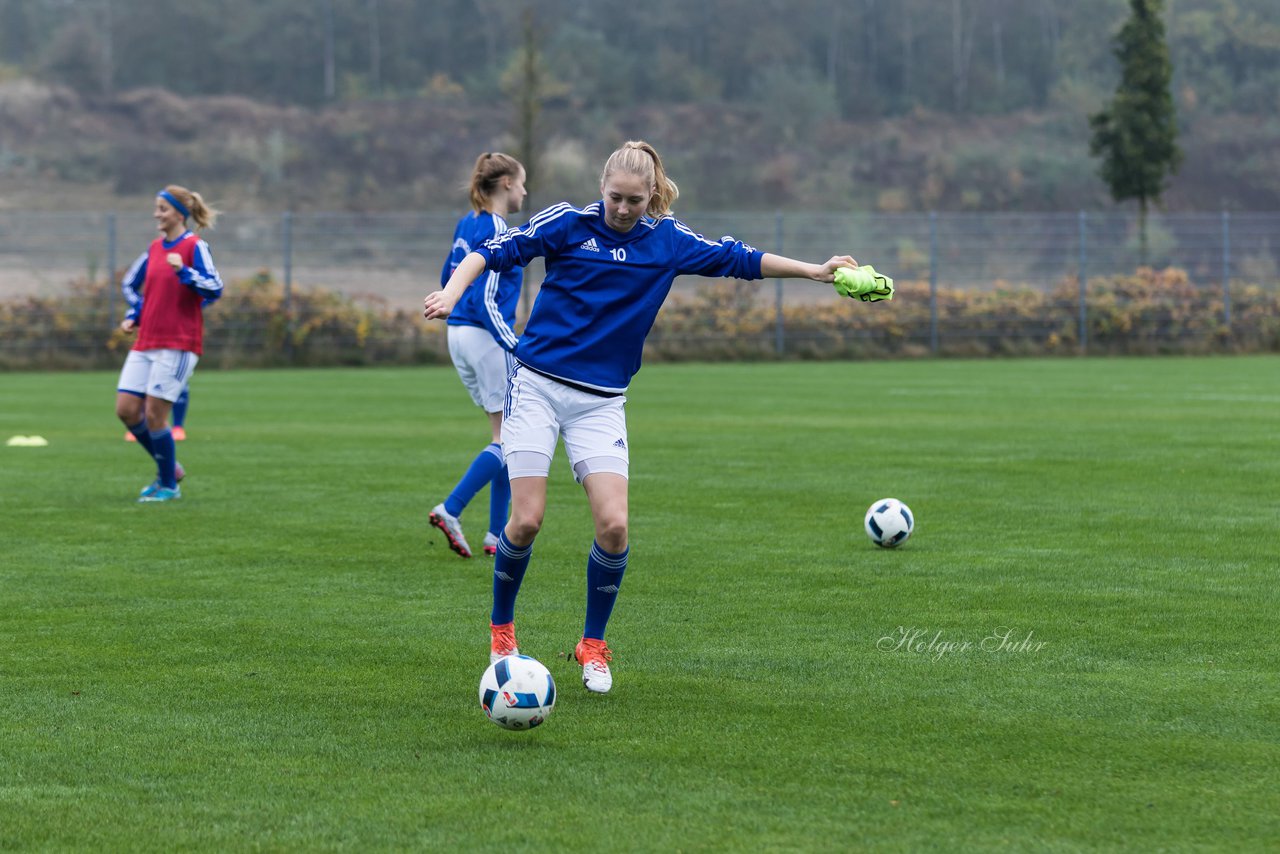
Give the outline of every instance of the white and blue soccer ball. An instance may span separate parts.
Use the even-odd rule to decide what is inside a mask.
[[[910,536],[914,528],[914,516],[907,505],[895,498],[884,498],[872,504],[865,515],[864,526],[867,534],[876,545],[885,548],[892,548],[902,545]]]
[[[525,730],[534,728],[544,722],[554,707],[556,695],[555,685],[549,670],[538,661],[525,655],[510,655],[493,662],[484,672],[479,685],[479,696],[481,707],[492,722],[508,730]]]

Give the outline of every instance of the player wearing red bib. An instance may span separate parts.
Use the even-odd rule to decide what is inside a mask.
[[[174,438],[167,422],[174,403],[181,395],[203,350],[203,307],[220,298],[224,286],[215,267],[207,243],[187,228],[187,219],[193,219],[197,229],[211,227],[217,214],[196,192],[172,184],[157,193],[153,215],[160,235],[135,261],[122,280],[122,289],[130,307],[120,327],[127,333],[137,333],[137,339],[129,353],[118,382],[116,414],[157,465],[156,479],[141,491],[139,502],[164,502],[182,497],[177,483],[184,474],[176,459]]]

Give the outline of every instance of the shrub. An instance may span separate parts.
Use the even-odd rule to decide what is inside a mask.
[[[938,289],[934,306],[927,282],[901,281],[893,302],[865,303],[825,295],[785,305],[782,312],[782,350],[779,354],[777,307],[760,297],[760,283],[716,282],[669,298],[645,346],[649,360],[872,359],[931,355],[936,328],[937,354],[945,356],[1073,355],[1079,352],[1079,300],[1076,280],[1068,277],[1047,291],[998,282],[991,290]],[[447,364],[446,328],[374,298],[359,299],[324,289],[295,289],[286,297],[282,284],[266,272],[228,284],[225,296],[206,313],[206,364],[221,367]],[[1134,274],[1090,279],[1087,296],[1088,351],[1097,354],[1280,352],[1280,293],[1242,282],[1231,285],[1231,327],[1225,325],[1221,290],[1195,285],[1182,270],[1140,268]],[[118,368],[133,339],[118,330],[121,301],[111,285],[75,282],[68,297],[27,297],[0,304],[0,369]]]
[[[1089,353],[1122,354],[1280,351],[1280,294],[1238,282],[1231,287],[1232,313],[1230,330],[1225,325],[1221,290],[1194,285],[1182,270],[1142,268],[1130,275],[1090,279],[1085,303]],[[999,283],[991,290],[938,289],[936,296],[937,353],[949,356],[1004,356],[1073,354],[1079,352],[1079,298],[1076,280],[1068,277],[1048,291]],[[898,282],[893,302],[865,303],[831,297],[783,308],[783,358],[852,359],[917,356],[932,353],[932,315],[930,289],[925,281]],[[778,358],[776,309],[755,298],[758,286],[744,283],[718,283],[701,286],[693,296],[673,295],[659,317],[646,349],[648,358],[660,360],[723,358]]]
[[[294,289],[286,302],[283,286],[264,271],[248,279],[228,282],[224,297],[205,312],[205,364],[228,368],[285,365],[431,364],[448,361],[444,328],[402,310],[392,311],[376,300],[357,300],[329,290]],[[134,339],[118,329],[123,306],[119,297],[112,298],[115,284],[93,284],[83,280],[72,284],[68,297],[31,297],[0,303],[0,369],[100,369],[118,367]]]

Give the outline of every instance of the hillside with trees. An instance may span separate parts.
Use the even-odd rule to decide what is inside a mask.
[[[1109,207],[1112,203],[1089,150],[1089,120],[1115,88],[1119,73],[1110,40],[1127,14],[1127,0],[816,0],[598,2],[467,0],[190,0],[161,10],[141,0],[0,0],[0,206],[48,209],[110,206],[147,197],[159,183],[175,180],[210,188],[224,207],[242,209],[453,210],[463,199],[458,187],[478,151],[505,148],[530,161],[533,203],[591,197],[602,157],[622,139],[644,137],[658,144],[682,188],[681,209],[1044,210]],[[1179,0],[1165,13],[1182,163],[1162,199],[1168,210],[1280,210],[1280,31],[1271,0]]]

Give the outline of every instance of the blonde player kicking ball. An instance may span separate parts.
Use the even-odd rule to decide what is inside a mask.
[[[536,214],[525,226],[495,237],[464,258],[443,289],[424,299],[424,318],[447,318],[469,285],[487,271],[506,271],[543,256],[547,273],[515,352],[516,365],[509,384],[501,439],[513,495],[511,516],[497,542],[491,617],[491,660],[517,652],[513,609],[546,509],[548,475],[557,440],[562,436],[575,477],[586,491],[596,535],[586,560],[587,599],[584,631],[574,651],[587,690],[603,694],[612,688],[611,651],[603,638],[628,564],[628,448],[624,409],[626,387],[640,367],[643,343],[676,276],[684,273],[745,279],[802,278],[834,284],[837,269],[858,267],[852,256],[840,255],[818,264],[765,253],[728,237],[715,241],[702,237],[670,214],[678,192],[652,145],[630,141],[610,156],[601,174],[601,200],[579,209],[563,202]]]
[[[135,261],[122,280],[122,289],[130,307],[120,328],[138,335],[119,376],[116,414],[157,467],[156,479],[141,491],[139,502],[168,502],[182,497],[177,483],[185,475],[177,461],[174,437],[167,423],[174,402],[181,395],[203,350],[203,307],[222,296],[223,286],[206,243],[187,228],[187,218],[194,219],[197,228],[211,227],[217,215],[196,192],[172,184],[157,193],[153,214],[160,236]]]
[[[511,367],[511,352],[516,345],[515,316],[522,288],[522,270],[516,268],[500,274],[492,271],[482,286],[465,292],[448,318],[448,342],[450,355],[460,378],[475,404],[487,414],[492,442],[482,449],[445,500],[433,508],[428,522],[443,532],[452,551],[466,559],[472,555],[459,518],[474,496],[487,485],[490,489],[489,527],[482,546],[486,555],[495,554],[498,534],[506,523],[511,492],[500,444],[503,403]],[[475,161],[470,181],[471,211],[462,217],[455,228],[453,246],[440,275],[442,287],[472,248],[508,229],[504,216],[519,211],[526,196],[524,167],[513,156],[487,151]]]

